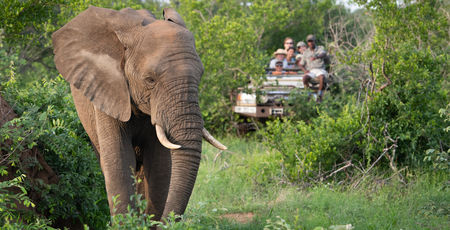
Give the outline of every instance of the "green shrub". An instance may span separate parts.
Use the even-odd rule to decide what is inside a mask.
[[[375,0],[373,1],[358,1],[366,7],[367,11],[373,19],[376,30],[371,47],[363,56],[365,62],[372,67],[370,80],[374,82],[372,90],[368,90],[367,110],[363,113],[368,122],[366,132],[371,135],[371,141],[367,145],[365,151],[368,156],[379,155],[383,148],[387,147],[384,140],[389,137],[397,144],[395,155],[391,155],[397,163],[407,165],[422,166],[424,157],[428,149],[438,149],[441,145],[445,152],[450,142],[450,136],[443,132],[444,120],[439,117],[439,109],[445,107],[449,99],[448,81],[447,77],[449,64],[448,59],[448,18],[445,14],[445,5],[440,1],[434,0],[417,2],[413,1],[406,1],[402,5],[396,1]]]
[[[349,160],[356,160],[364,167],[370,167],[375,161],[382,166],[388,166],[397,171],[396,167],[422,167],[426,163],[445,169],[448,165],[448,156],[450,137],[444,130],[448,121],[440,117],[439,110],[447,105],[449,98],[448,78],[448,32],[444,29],[448,27],[448,20],[443,13],[445,8],[440,1],[430,1],[424,2],[406,1],[403,5],[393,0],[376,0],[372,1],[358,1],[366,7],[368,13],[373,19],[376,30],[369,49],[356,58],[352,57],[348,65],[366,63],[367,69],[367,79],[361,82],[360,94],[358,106],[342,109],[338,104],[348,104],[346,97],[333,99],[333,103],[328,102],[326,106],[314,106],[304,100],[294,106],[294,119],[300,119],[305,121],[285,120],[284,122],[276,121],[269,124],[266,136],[270,147],[281,152],[288,177],[293,180],[304,178],[312,173],[319,174],[324,170],[330,170],[333,164]]]
[[[130,198],[133,203],[135,203],[136,208],[132,208],[128,204],[128,212],[124,214],[117,214],[111,217],[111,221],[110,225],[107,229],[115,230],[119,230],[124,229],[122,230],[131,229],[142,230],[149,229],[153,226],[160,226],[164,225],[161,222],[152,220],[154,215],[149,215],[145,214],[146,205],[146,201],[142,198],[142,194],[133,194]],[[118,197],[114,197],[113,201],[115,205]]]
[[[46,215],[50,220],[65,219],[77,220],[96,229],[103,229],[109,217],[109,212],[104,185],[104,180],[98,163],[87,136],[80,123],[71,98],[68,84],[61,78],[51,79],[46,77],[23,88],[13,77],[2,85],[2,95],[7,101],[14,102],[12,105],[20,117],[11,121],[18,128],[12,131],[4,126],[0,131],[1,142],[7,139],[13,140],[13,149],[20,149],[30,147],[37,144],[47,162],[60,178],[57,184],[37,186],[26,180],[24,186],[27,190],[32,189],[38,192],[42,196],[36,211]],[[8,164],[18,164],[18,154],[12,154],[16,157],[10,158]]]
[[[263,134],[267,140],[266,144],[270,149],[278,151],[282,154],[282,159],[283,169],[286,177],[292,181],[296,181],[317,176],[322,173],[331,170],[336,163],[354,158],[361,159],[361,155],[353,155],[356,153],[362,137],[360,120],[358,109],[354,106],[348,103],[336,119],[325,113],[319,113],[318,117],[312,119],[310,125],[302,121],[297,121],[286,119],[268,122],[267,127]]]
[[[448,172],[450,168],[450,148],[447,147],[447,151],[445,151],[443,146],[441,144],[441,148],[435,149],[430,149],[426,150],[424,159],[423,160],[424,162],[428,162],[433,170],[440,170]],[[439,112],[441,116],[446,124],[443,129],[444,132],[448,134],[450,130],[450,102],[446,107],[439,110]]]
[[[169,215],[164,221],[164,222],[152,220],[155,215],[149,215],[145,213],[147,205],[147,201],[142,197],[142,194],[136,194],[131,195],[130,200],[134,207],[133,209],[131,205],[127,205],[127,213],[116,214],[113,216],[111,216],[111,220],[108,226],[108,230],[125,230],[129,229],[142,230],[148,230],[157,227],[161,229],[186,229],[187,225],[183,223],[183,216],[175,215],[174,212],[169,213]],[[113,197],[113,203],[116,207],[118,200],[118,196]],[[141,180],[133,176],[134,183],[141,183]],[[177,220],[182,221],[177,223]]]
[[[390,85],[381,92],[374,92],[367,105],[368,110],[364,118],[369,120],[366,132],[370,131],[372,136],[371,146],[367,145],[365,152],[369,156],[379,155],[386,146],[383,140],[388,136],[397,142],[396,154],[395,159],[398,163],[416,166],[422,166],[427,149],[435,149],[442,148],[446,151],[450,142],[449,135],[443,130],[446,125],[444,119],[440,117],[439,110],[444,107],[448,101],[448,89],[444,88],[447,80],[441,76],[445,71],[448,55],[444,54],[436,56],[428,50],[419,50],[408,44],[398,45],[394,53],[390,53],[391,62],[385,71],[392,81],[392,85]]]
[[[338,91],[339,85],[341,83],[334,83],[331,87],[332,90],[326,92],[323,99],[322,103],[316,103],[314,94],[308,95],[311,91],[303,89],[299,90],[292,91],[287,102],[288,106],[287,108],[287,112],[292,120],[302,120],[309,124],[311,120],[319,116],[319,111],[325,112],[333,117],[337,117],[340,113],[348,101],[354,101],[353,96],[344,94]]]
[[[35,207],[35,205],[30,199],[27,194],[26,190],[22,185],[26,176],[23,174],[13,179],[0,182],[0,228],[3,229],[54,229],[49,227],[50,221],[42,217],[37,217],[31,210],[25,209]],[[4,176],[7,172],[0,167],[0,175]],[[18,205],[26,207],[22,209],[17,209]],[[11,191],[12,187],[18,192],[16,193]]]

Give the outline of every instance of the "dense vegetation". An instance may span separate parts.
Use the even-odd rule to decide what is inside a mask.
[[[425,156],[427,152],[436,151],[448,159],[449,134],[444,130],[448,125],[447,110],[449,99],[447,72],[448,66],[448,48],[446,43],[448,35],[443,28],[447,28],[448,24],[437,2],[412,4],[399,7],[396,2],[372,1],[365,6],[373,17],[375,33],[366,49],[360,51],[360,46],[349,52],[345,58],[344,64],[367,63],[368,74],[360,80],[358,95],[351,95],[349,90],[343,98],[328,98],[331,102],[326,103],[318,108],[318,113],[306,120],[289,119],[283,122],[277,121],[270,123],[265,134],[271,148],[283,152],[285,167],[290,169],[288,176],[294,180],[308,176],[320,176],[319,165],[325,171],[331,170],[336,163],[349,162],[358,163],[360,167],[367,167],[376,162],[378,158],[383,157],[394,171],[398,173],[399,167],[410,166],[425,167],[424,161],[432,160]],[[335,100],[340,100],[338,107]]]
[[[284,0],[272,1],[178,0],[169,2],[184,18],[188,27],[195,35],[197,50],[206,69],[200,87],[200,105],[207,128],[222,136],[231,149],[225,152],[216,152],[206,145],[197,184],[186,214],[180,223],[168,222],[164,227],[179,229],[241,228],[246,229],[309,229],[339,224],[352,224],[359,229],[440,228],[448,227],[449,204],[450,200],[448,193],[450,108],[448,75],[449,63],[449,4],[445,1],[356,0],[364,8],[352,12],[331,0]],[[157,1],[69,0],[50,1],[46,0],[29,1],[5,0],[0,3],[0,95],[10,103],[19,117],[0,128],[0,143],[12,142],[9,146],[2,145],[0,160],[0,175],[5,175],[9,166],[15,166],[15,179],[0,182],[0,227],[8,229],[42,229],[80,223],[94,229],[138,227],[144,228],[153,223],[138,208],[127,215],[110,218],[101,171],[87,136],[78,120],[67,84],[58,74],[54,66],[50,38],[52,33],[90,5],[119,9],[126,7],[150,9],[159,18],[162,8],[169,4]],[[259,125],[260,131],[246,135],[246,142],[234,137],[235,125],[240,119],[230,110],[236,90],[251,81],[258,85],[263,79],[264,67],[273,51],[280,47],[285,36],[291,36],[297,41],[304,39],[308,33],[315,33],[332,57],[335,82],[320,105],[308,100],[303,91],[291,96],[291,116]],[[19,154],[20,150],[36,146],[44,153],[45,159],[60,177],[57,184],[35,184],[25,176]],[[248,213],[252,222],[238,224],[226,218],[229,213]],[[39,205],[34,204],[26,195],[31,191],[41,194]],[[35,208],[29,211],[15,209],[17,202]],[[21,188],[22,193],[12,194],[6,189],[12,186]],[[143,202],[135,195],[139,208]],[[14,123],[15,129],[8,128]]]

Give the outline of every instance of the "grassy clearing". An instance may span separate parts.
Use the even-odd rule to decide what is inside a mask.
[[[279,176],[271,173],[281,171],[273,169],[279,165],[277,154],[267,151],[260,143],[233,138],[227,138],[223,141],[229,148],[230,152],[220,153],[208,145],[204,145],[204,154],[195,188],[186,213],[181,229],[187,228],[194,229],[263,229],[266,225],[270,229],[313,229],[319,226],[327,227],[333,225],[351,224],[357,229],[448,229],[450,225],[449,213],[450,201],[448,176],[441,174],[427,174],[416,176],[411,175],[408,186],[397,184],[380,185],[375,182],[367,184],[355,190],[342,186],[331,184],[325,184],[304,189],[300,189],[279,182]],[[267,219],[273,223],[268,226]]]

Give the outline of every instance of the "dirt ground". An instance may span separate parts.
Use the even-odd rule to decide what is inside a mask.
[[[232,213],[221,215],[220,218],[223,219],[233,220],[239,223],[245,224],[251,222],[253,219],[255,215],[254,213],[250,212],[246,213]]]

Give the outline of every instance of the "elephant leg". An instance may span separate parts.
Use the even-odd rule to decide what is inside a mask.
[[[144,185],[145,191],[145,197],[148,202],[146,212],[155,215],[154,220],[160,220],[164,210],[169,189],[171,170],[171,157],[170,152],[167,148],[163,147],[157,139],[154,127],[151,127],[152,138],[144,149],[143,156]]]
[[[71,90],[74,103],[79,118],[84,128],[90,139],[98,158],[98,153],[99,147],[97,134],[96,129],[96,125],[95,112],[94,107],[87,97],[85,97],[81,91],[72,85],[70,85]]]
[[[132,176],[135,172],[136,162],[135,155],[129,135],[121,122],[109,116],[95,108],[96,126],[99,145],[100,159],[101,166],[104,176],[111,216],[117,213],[123,213],[127,212],[127,207],[130,202],[130,196],[135,193]],[[114,204],[113,197],[118,196],[118,203]]]

